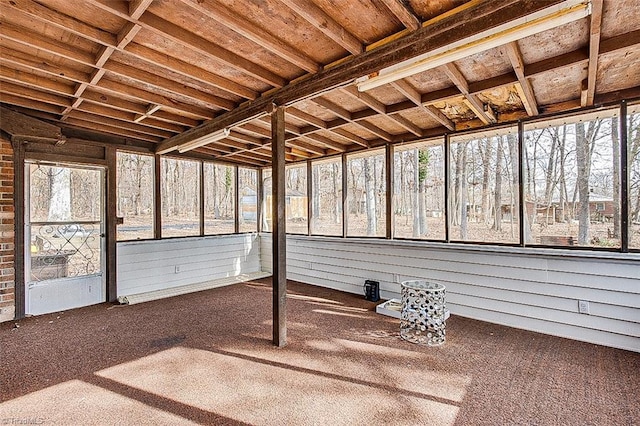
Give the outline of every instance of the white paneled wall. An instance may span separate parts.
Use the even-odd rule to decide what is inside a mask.
[[[558,250],[482,247],[373,240],[337,239],[318,237],[288,236],[287,241],[287,278],[302,282],[361,294],[365,279],[380,281],[382,298],[400,297],[400,281],[419,278],[435,280],[447,285],[447,306],[453,314],[506,325],[640,352],[640,256]],[[262,270],[271,270],[271,234],[263,234],[261,238],[261,256]],[[578,300],[589,301],[590,315],[578,313]]]
[[[117,243],[117,275],[118,297],[192,284],[259,271],[260,267],[260,257],[259,238],[257,234],[241,234],[237,235],[184,238],[128,242]]]

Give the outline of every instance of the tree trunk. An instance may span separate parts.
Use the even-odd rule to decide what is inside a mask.
[[[490,190],[489,186],[490,174],[490,167],[492,151],[492,146],[489,140],[485,138],[478,145],[481,150],[484,146],[484,151],[482,154],[483,169],[482,192],[482,208],[483,220],[486,225],[490,224],[491,215],[490,214]]]
[[[413,153],[414,159],[413,163],[414,169],[413,177],[414,191],[412,191],[412,204],[413,228],[413,237],[418,239],[421,235],[420,223],[419,208],[419,191],[418,187],[419,177],[419,150],[416,148]]]
[[[50,181],[51,194],[48,215],[48,221],[69,221],[71,218],[71,172],[70,168],[58,167],[51,168]]]
[[[339,163],[332,163],[332,178],[334,199],[333,214],[333,222],[337,224],[341,223],[341,208],[342,200],[340,196],[341,192],[341,186],[342,184],[341,179],[338,179]]]
[[[493,229],[497,232],[502,230],[502,182],[502,158],[503,152],[502,143],[500,137],[496,137],[497,144],[496,157],[495,185],[494,198],[494,220]]]
[[[613,149],[613,238],[620,240],[620,235],[621,210],[620,199],[620,140],[618,130],[618,117],[611,117],[611,133]]]
[[[423,150],[425,151],[419,151],[419,172],[418,176],[419,180],[418,185],[418,197],[419,211],[420,235],[425,236],[428,232],[426,216],[426,182],[429,164],[429,151]]]
[[[312,183],[313,181],[312,190],[312,199],[311,228],[312,232],[317,232],[317,222],[320,216],[321,207],[320,204],[320,175],[318,166],[312,166]]]
[[[576,157],[578,173],[577,179],[578,199],[579,204],[578,209],[578,219],[579,223],[578,236],[578,245],[588,245],[590,241],[590,237],[589,233],[590,229],[589,204],[589,144],[585,130],[584,123],[580,122],[575,124],[576,134]]]
[[[365,197],[367,225],[366,235],[371,236],[375,236],[377,229],[377,223],[375,199],[375,171],[370,163],[372,159],[368,157],[363,158],[365,193]]]

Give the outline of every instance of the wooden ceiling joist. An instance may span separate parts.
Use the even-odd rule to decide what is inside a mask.
[[[362,53],[364,49],[361,42],[352,34],[339,24],[330,16],[310,0],[280,0],[299,15],[325,34],[328,37],[352,54],[356,55]]]
[[[215,60],[253,77],[274,87],[281,87],[286,84],[286,80],[265,68],[250,61],[197,35],[162,18],[152,14],[147,13],[140,18],[139,23],[144,27],[171,39],[175,42],[196,50]]]
[[[382,0],[382,2],[393,14],[407,29],[412,30],[417,30],[420,26],[420,22],[416,16],[407,7],[404,3],[398,0]]]
[[[518,80],[519,85],[516,85],[520,97],[528,114],[531,116],[538,115],[538,111],[537,102],[530,82],[525,75],[525,68],[521,53],[519,48],[517,42],[511,42],[504,46]]]
[[[592,106],[594,101],[596,82],[596,75],[598,67],[598,61],[600,49],[600,37],[603,8],[603,0],[591,0],[592,13],[589,20],[590,21],[589,40],[589,62],[586,83],[586,93],[583,89],[581,100],[582,106]]]
[[[307,56],[298,51],[273,35],[264,30],[258,26],[240,18],[223,6],[212,2],[203,2],[200,0],[189,0],[189,5],[204,14],[250,40],[274,53],[284,59],[310,73],[315,73],[321,69],[320,65]]]
[[[230,80],[217,75],[194,64],[185,62],[136,43],[131,43],[123,50],[136,58],[147,62],[164,69],[187,77],[204,84],[209,85],[226,92],[247,99],[254,99],[258,97],[258,93],[242,85]]]
[[[497,120],[491,110],[490,106],[482,104],[475,94],[470,93],[469,88],[469,84],[458,68],[454,63],[449,63],[441,67],[441,68],[449,78],[461,92],[465,98],[465,102],[478,118],[485,124],[494,124]]]

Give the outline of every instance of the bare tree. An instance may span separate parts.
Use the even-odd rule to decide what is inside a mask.
[[[364,157],[363,159],[365,194],[366,213],[367,221],[367,235],[375,235],[377,231],[376,200],[375,193],[376,187],[375,180],[375,172],[374,165],[370,163],[376,160],[369,157]]]
[[[502,198],[502,176],[503,172],[502,167],[502,161],[503,151],[501,139],[500,137],[496,137],[497,147],[496,152],[495,175],[494,209],[494,220],[493,229],[496,231],[502,231],[502,216],[501,212]]]
[[[618,117],[611,117],[611,133],[613,149],[613,208],[613,237],[619,240],[620,236],[621,207],[620,204],[620,146],[620,141],[618,129]]]

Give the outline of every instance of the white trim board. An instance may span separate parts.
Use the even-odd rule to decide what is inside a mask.
[[[147,292],[118,297],[119,303],[129,305],[176,296],[211,289],[228,285],[240,283],[268,277],[273,274],[269,272],[256,272],[227,277],[219,279],[207,281],[199,283]]]

